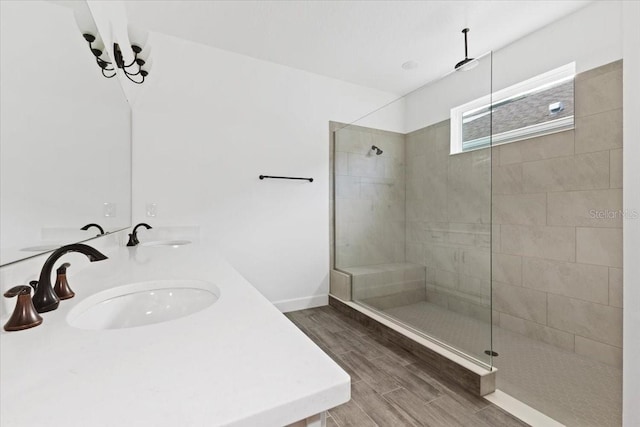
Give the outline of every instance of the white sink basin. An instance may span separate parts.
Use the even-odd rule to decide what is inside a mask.
[[[141,243],[141,246],[168,246],[177,247],[189,244],[192,242],[188,240],[159,240],[157,241],[153,241]]]
[[[77,328],[93,330],[131,328],[175,320],[198,312],[205,309],[215,303],[219,297],[219,289],[212,283],[194,280],[155,280],[157,281],[141,282],[114,288],[96,294],[83,300],[68,313],[67,320],[70,325]]]

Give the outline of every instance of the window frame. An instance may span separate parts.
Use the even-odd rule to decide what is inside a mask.
[[[482,110],[511,98],[517,97],[542,90],[547,86],[551,87],[575,79],[575,61],[518,83],[501,90],[456,107],[452,108],[450,112],[451,134],[450,155],[463,153],[492,146],[504,144],[544,135],[574,129],[574,115],[531,125],[498,134],[479,138],[463,143],[462,138],[463,115],[469,113]]]

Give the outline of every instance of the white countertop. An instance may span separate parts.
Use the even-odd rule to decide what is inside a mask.
[[[2,332],[0,339],[0,423],[3,427],[18,426],[282,426],[311,416],[348,401],[350,397],[350,377],[217,254],[201,245],[192,244],[179,247],[123,247],[108,253],[109,260],[88,264],[75,275],[69,272],[69,282],[76,295],[73,299],[62,301],[56,311],[42,314],[44,321],[40,326],[20,332]],[[109,288],[154,279],[183,279],[204,280],[214,283],[220,290],[219,300],[206,309],[178,320],[135,328],[104,330],[83,330],[70,327],[65,319],[71,308],[87,297]]]

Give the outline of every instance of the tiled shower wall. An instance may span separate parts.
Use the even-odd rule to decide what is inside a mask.
[[[335,132],[335,218],[336,224],[335,237],[336,241],[335,264],[337,268],[405,262],[405,176],[404,163],[405,155],[403,134],[350,125]],[[373,144],[383,150],[383,155],[374,155],[370,149]]]
[[[490,278],[493,274],[493,322],[501,327],[614,366],[622,366],[622,63],[618,61],[577,75],[575,81],[575,130],[450,156],[449,120],[404,135],[356,127],[339,136],[346,138],[336,148],[336,197],[347,199],[354,211],[337,213],[337,266],[369,265],[377,263],[408,262],[426,266],[426,294],[430,301],[460,313],[489,321]],[[389,147],[397,150],[384,166],[361,166],[362,157],[375,138],[387,154]],[[364,223],[360,225],[352,213],[357,211]],[[390,227],[386,237],[379,228]],[[368,215],[374,211],[387,212],[383,215]],[[401,231],[406,213],[406,233]],[[382,146],[385,137],[392,146]],[[406,179],[402,164],[406,158]]]
[[[450,156],[450,129],[448,120],[410,133],[406,137],[407,169],[407,231],[407,261],[426,266],[427,300],[445,308],[489,322],[491,318],[489,299],[491,294],[490,280],[491,268],[490,248],[491,190],[491,153],[489,148]]]
[[[622,65],[619,61],[577,75],[575,81],[575,130],[568,131],[493,148],[493,298],[494,322],[502,327],[615,366],[621,366],[622,325]]]

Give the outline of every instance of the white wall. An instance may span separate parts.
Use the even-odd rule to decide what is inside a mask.
[[[624,50],[623,78],[624,82],[624,98],[623,117],[624,129],[623,168],[623,195],[624,209],[628,212],[640,212],[640,170],[637,163],[640,158],[640,126],[638,120],[640,116],[640,55],[640,28],[637,23],[640,18],[640,2],[625,2],[623,6]],[[623,423],[625,427],[637,426],[640,419],[640,366],[637,360],[640,349],[640,276],[640,218],[627,217],[624,222],[624,310],[623,329],[624,333],[623,374]]]
[[[145,221],[154,226],[196,225],[201,227],[202,238],[220,247],[234,266],[260,291],[273,302],[282,302],[281,309],[325,303],[328,292],[329,253],[329,121],[350,122],[393,99],[393,95],[152,32],[150,41],[155,69],[135,97],[133,140],[134,222]],[[402,128],[402,102],[399,107],[376,116],[376,126],[392,130]],[[259,180],[259,174],[313,177],[315,182]],[[145,217],[147,203],[156,203],[158,212],[155,218]]]
[[[482,92],[491,81],[493,91],[499,90],[516,83],[574,61],[578,73],[622,58],[622,30],[621,19],[622,1],[596,1],[568,16],[552,23],[537,31],[532,33],[493,53],[492,77],[488,78],[486,72],[477,68],[461,74],[472,75],[464,79],[474,79],[478,84],[474,92],[465,84],[459,84],[460,77],[450,77],[435,85],[428,85],[409,94],[406,101],[405,130],[409,132],[449,118],[450,108],[477,98],[476,91]],[[448,94],[445,98],[439,94]],[[434,87],[438,92],[434,93]]]

